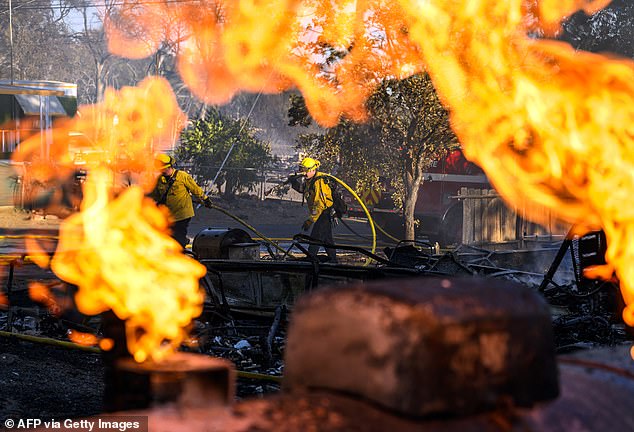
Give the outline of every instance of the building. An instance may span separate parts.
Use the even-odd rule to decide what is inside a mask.
[[[8,159],[10,155],[17,147],[22,139],[39,132],[42,136],[42,156],[46,157],[51,138],[47,131],[51,129],[53,120],[60,117],[73,117],[77,111],[77,84],[52,81],[16,81],[12,84],[8,81],[0,81],[0,143],[1,159]]]
[[[23,140],[36,134],[40,135],[41,147],[40,155],[43,159],[48,158],[52,142],[52,126],[55,119],[63,117],[73,117],[77,111],[77,84],[52,81],[14,81],[0,80],[0,205],[14,205],[16,182],[24,168],[10,161],[11,155]]]

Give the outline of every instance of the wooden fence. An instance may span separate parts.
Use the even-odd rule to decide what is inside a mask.
[[[509,243],[524,247],[526,242],[556,240],[562,239],[567,233],[570,226],[556,219],[548,208],[530,203],[526,203],[520,208],[509,208],[495,190],[461,188],[458,197],[463,203],[462,243],[470,245],[484,245]],[[529,213],[534,214],[541,214],[543,219],[550,222],[545,226],[525,220],[525,215]]]

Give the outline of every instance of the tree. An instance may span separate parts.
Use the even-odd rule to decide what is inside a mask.
[[[215,186],[220,190],[219,185],[225,184],[223,196],[229,200],[240,190],[245,188],[251,192],[254,188],[260,171],[273,163],[274,159],[271,155],[269,144],[260,140],[255,137],[256,131],[246,120],[236,120],[223,116],[214,106],[207,109],[205,117],[194,121],[181,135],[181,142],[175,151],[175,155],[178,161],[191,166],[191,173],[199,182],[209,184],[217,174],[224,159],[231,150],[231,153],[222,171],[217,177]]]
[[[390,79],[383,81],[366,102],[369,119],[366,124],[357,124],[344,119],[336,126],[327,130],[325,134],[303,136],[299,146],[323,159],[327,167],[345,170],[347,179],[353,181],[357,186],[377,184],[379,176],[387,178],[397,190],[395,198],[404,210],[405,239],[414,239],[415,233],[414,209],[420,186],[424,180],[423,173],[447,148],[457,145],[457,139],[451,128],[447,111],[441,103],[427,74],[418,74],[403,80]],[[307,113],[295,99],[290,108],[291,123],[306,124],[306,120],[300,116]]]
[[[92,63],[91,67],[87,66],[79,77],[82,81],[83,102],[97,103],[102,101],[117,59],[108,50],[105,31],[103,24],[105,18],[113,9],[115,3],[111,0],[105,0],[101,8],[96,8],[91,3],[84,0],[67,0],[66,5],[73,8],[81,17],[81,25],[73,27],[73,37],[85,50],[87,59]]]
[[[0,15],[0,79],[10,79],[12,73],[15,80],[49,80],[72,81],[77,63],[74,50],[76,47],[66,31],[65,26],[59,20],[59,15],[55,15],[51,6],[22,4],[14,4],[12,8],[12,25],[10,30],[8,10],[4,10]]]

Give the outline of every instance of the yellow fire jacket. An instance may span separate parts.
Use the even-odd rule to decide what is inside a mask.
[[[309,219],[312,223],[316,222],[325,209],[332,207],[333,203],[332,192],[330,187],[325,180],[326,177],[319,173],[316,173],[315,177],[307,181],[307,186],[304,193],[304,196],[306,200],[309,212]]]
[[[174,222],[193,217],[194,211],[191,195],[195,196],[202,201],[207,198],[203,190],[188,173],[176,169],[173,175],[174,181],[167,194],[165,203],[159,203],[167,206]],[[154,189],[149,196],[157,202],[162,198],[168,186],[170,178],[161,175],[158,180]]]

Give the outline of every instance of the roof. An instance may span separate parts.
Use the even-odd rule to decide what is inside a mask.
[[[49,89],[32,87],[28,87],[16,85],[0,84],[0,94],[11,95],[23,94],[27,95],[62,96],[64,95],[64,91],[60,90]]]
[[[46,101],[39,96],[41,95],[29,94],[16,94],[15,97],[23,111],[25,115],[40,115],[40,105],[42,108],[42,112],[46,113]],[[49,101],[48,115],[53,116],[67,116],[67,114],[59,100],[56,96],[47,96]]]

